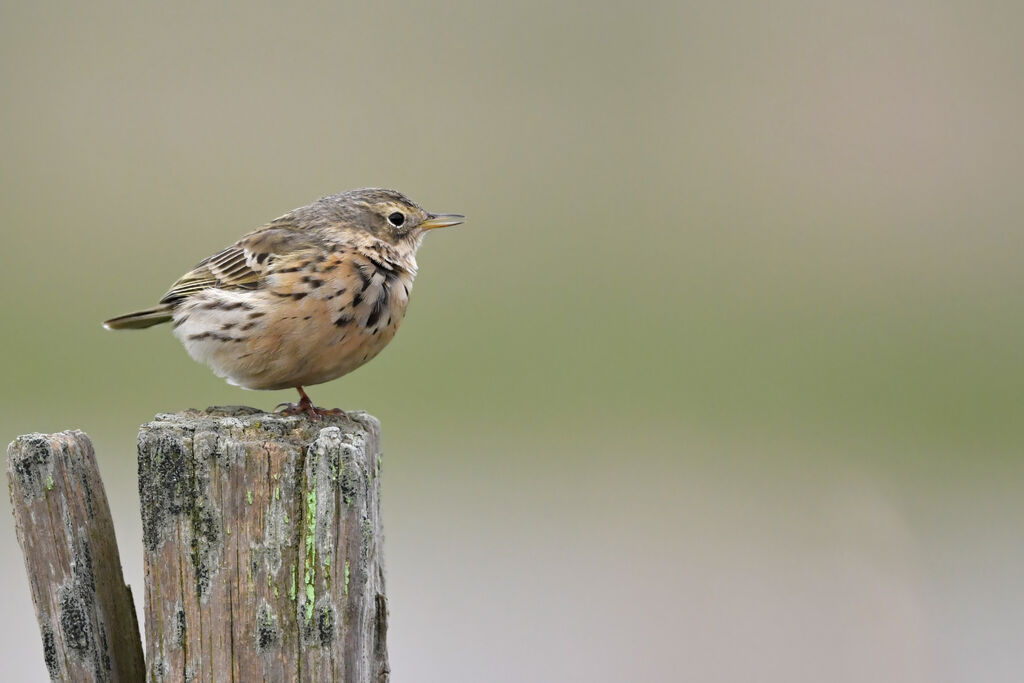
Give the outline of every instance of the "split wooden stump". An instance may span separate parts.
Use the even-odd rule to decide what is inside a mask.
[[[137,440],[145,573],[146,679],[153,681],[388,681],[389,672],[386,648],[387,607],[384,588],[380,513],[380,424],[365,412],[316,420],[233,407],[160,415],[142,426]],[[35,550],[25,537],[41,533],[40,516],[29,509],[29,502],[60,510],[75,483],[46,478],[49,465],[21,466],[27,446],[60,436],[33,435],[17,439],[9,449],[12,500],[46,651],[48,628],[56,651],[75,663],[75,642],[60,626],[60,589],[49,566],[78,566],[66,555]],[[78,431],[76,438],[88,446],[89,457],[76,460],[96,477],[90,480],[94,506],[85,528],[102,516],[108,525],[99,532],[113,549],[113,559],[101,571],[94,561],[95,587],[122,586],[121,595],[130,607],[131,594],[124,587],[105,500],[88,439]],[[99,637],[98,656],[89,660],[89,676],[49,666],[51,679],[140,681],[141,659],[118,653],[104,666],[104,651],[113,652],[112,646]],[[124,616],[98,599],[83,599],[81,612],[101,625],[95,632],[137,634],[132,609]],[[49,515],[64,530],[66,514]]]

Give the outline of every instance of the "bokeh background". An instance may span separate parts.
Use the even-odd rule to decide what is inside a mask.
[[[1024,541],[1024,277],[1022,271],[1024,84],[1020,5],[1001,2],[583,2],[139,3],[3,3],[0,18],[1,255],[0,436],[81,427],[93,437],[113,508],[128,581],[140,591],[142,574],[134,443],[137,425],[162,411],[241,402],[269,409],[291,393],[243,393],[191,361],[165,328],[112,335],[99,321],[152,303],[181,272],[262,222],[324,194],[372,184],[397,187],[432,210],[465,212],[467,225],[429,235],[406,325],[384,355],[351,376],[310,390],[319,404],[370,410],[385,426],[384,499],[393,681],[1018,681],[1024,668]],[[0,654],[7,680],[44,680],[45,669],[11,517],[0,519]]]

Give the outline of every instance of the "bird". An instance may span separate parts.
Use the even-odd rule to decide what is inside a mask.
[[[416,254],[428,230],[463,224],[465,215],[428,212],[396,189],[364,188],[326,196],[308,205],[293,210],[248,233],[232,245],[204,259],[175,282],[154,307],[111,318],[102,324],[107,330],[142,329],[170,321],[174,333],[194,360],[205,364],[230,384],[257,390],[297,389],[300,402],[278,405],[279,412],[314,417],[345,412],[315,407],[304,388],[339,378],[369,362],[393,339],[404,317],[418,268]]]

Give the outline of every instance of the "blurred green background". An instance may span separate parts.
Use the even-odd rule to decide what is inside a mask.
[[[383,356],[347,378],[310,389],[320,405],[367,409],[384,421],[384,499],[393,681],[1016,681],[1024,667],[1021,521],[1024,517],[1024,319],[1023,232],[1024,82],[1020,6],[998,2],[663,2],[646,3],[251,3],[4,3],[0,12],[0,183],[3,211],[0,436],[82,427],[96,443],[128,575],[139,601],[142,577],[134,446],[137,425],[162,411],[240,402],[269,409],[292,393],[243,393],[191,361],[166,328],[112,335],[99,321],[153,303],[185,269],[265,221],[327,193],[374,184],[398,188],[432,210],[465,212],[467,225],[431,234],[420,252],[420,274],[404,328]],[[3,515],[0,657],[11,680],[44,680],[42,652],[10,516]]]

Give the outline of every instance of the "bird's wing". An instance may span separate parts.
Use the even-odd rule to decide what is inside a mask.
[[[308,233],[301,232],[291,227],[276,227],[278,220],[273,225],[259,229],[245,236],[235,244],[207,258],[176,281],[160,301],[161,304],[176,304],[208,288],[228,289],[256,289],[262,279],[285,261],[314,250],[317,245]]]

